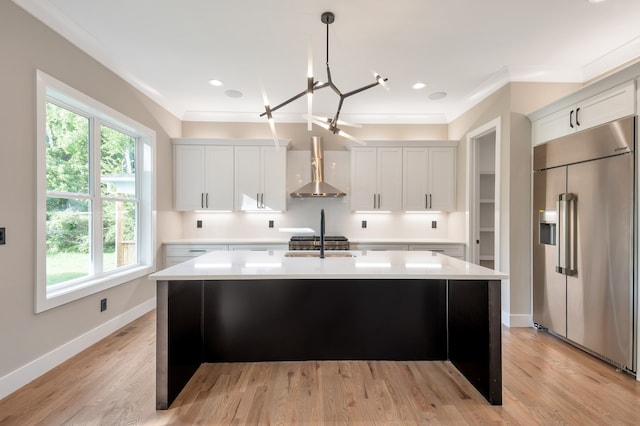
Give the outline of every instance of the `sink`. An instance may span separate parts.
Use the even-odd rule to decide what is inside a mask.
[[[306,251],[289,251],[284,254],[285,257],[315,258],[320,258],[320,252],[312,251],[314,252]],[[355,254],[347,251],[335,251],[329,252],[325,251],[324,255],[326,259],[327,258],[335,258],[339,257],[344,258],[350,258],[355,257]]]

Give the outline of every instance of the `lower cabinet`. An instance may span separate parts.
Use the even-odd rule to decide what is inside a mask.
[[[287,242],[282,244],[229,244],[229,251],[240,250],[258,251],[281,250],[288,250],[288,246]]]
[[[202,255],[208,252],[215,251],[228,251],[228,245],[224,244],[164,244],[164,268],[169,267]]]
[[[350,250],[373,251],[404,251],[408,250],[408,244],[378,243],[350,243]]]
[[[408,249],[411,251],[430,251],[439,253],[445,255],[463,260],[465,260],[465,252],[463,244],[410,244]]]
[[[431,251],[462,260],[465,260],[465,248],[464,244],[435,244],[431,243],[415,244],[383,243],[351,243],[350,247],[352,250],[373,251]]]
[[[170,267],[182,262],[187,261],[212,251],[222,251],[245,250],[256,251],[279,250],[288,250],[288,244],[284,243],[280,244],[266,243],[236,244],[218,244],[196,243],[183,243],[179,244],[164,244],[164,267]]]

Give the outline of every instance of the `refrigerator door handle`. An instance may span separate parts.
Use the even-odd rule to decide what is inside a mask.
[[[576,265],[574,260],[576,248],[576,244],[575,239],[577,234],[574,232],[576,223],[576,203],[577,197],[571,193],[558,194],[557,205],[558,217],[558,244],[557,248],[558,258],[556,268],[556,272],[566,275],[573,276],[577,274]]]
[[[566,206],[564,199],[565,194],[559,194],[556,203],[556,211],[558,212],[557,225],[558,229],[557,244],[557,260],[555,269],[557,273],[564,274],[566,269],[566,244],[567,236],[566,231],[567,227]]]
[[[566,264],[567,268],[566,275],[571,276],[576,276],[578,272],[577,269],[577,195],[572,193],[567,193],[566,196],[568,221],[569,225],[566,231],[567,237],[567,245],[566,249],[567,253]]]

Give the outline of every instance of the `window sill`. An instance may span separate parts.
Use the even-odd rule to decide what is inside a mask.
[[[153,266],[147,265],[143,265],[130,268],[120,272],[81,281],[73,285],[66,285],[52,291],[45,289],[42,295],[39,290],[36,296],[36,303],[35,312],[40,313],[45,311],[88,296],[103,291],[148,275],[154,271]]]

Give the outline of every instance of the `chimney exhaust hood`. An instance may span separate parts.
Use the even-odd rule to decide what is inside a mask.
[[[324,181],[324,177],[323,168],[324,168],[322,142],[321,138],[314,136],[312,139],[311,162],[311,169],[312,181],[290,194],[294,198],[321,197],[331,198],[344,197],[346,194]]]

